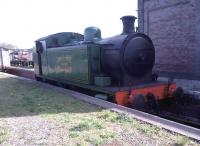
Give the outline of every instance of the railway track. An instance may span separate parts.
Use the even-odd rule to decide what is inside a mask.
[[[192,118],[195,120],[191,122],[190,119],[193,117],[189,117],[180,115],[180,112],[175,113],[169,112],[165,112],[161,111],[157,115],[140,111],[133,109],[125,107],[103,100],[78,92],[58,87],[43,83],[40,82],[39,84],[43,84],[43,85],[48,87],[49,88],[56,88],[61,92],[65,92],[63,93],[69,94],[81,100],[100,106],[104,108],[107,108],[120,113],[129,114],[133,117],[139,120],[162,127],[171,131],[176,132],[181,134],[195,139],[200,140],[200,123],[199,119]],[[38,82],[34,80],[34,74],[33,70],[28,70],[23,68],[19,68],[13,67],[12,68],[8,68],[4,71],[9,74],[8,76],[24,80],[27,80],[33,82],[33,83]],[[10,74],[14,74],[15,75],[10,75]],[[173,108],[173,106],[170,107]],[[21,76],[19,77],[16,76]]]
[[[34,71],[35,70],[26,68],[18,67],[13,67],[9,66],[11,67],[4,67],[3,72],[10,74],[12,74],[17,76],[26,77],[24,78],[34,79]]]

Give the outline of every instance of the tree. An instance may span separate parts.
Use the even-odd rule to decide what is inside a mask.
[[[12,50],[18,49],[19,48],[15,45],[7,43],[0,43],[0,48],[4,48]]]

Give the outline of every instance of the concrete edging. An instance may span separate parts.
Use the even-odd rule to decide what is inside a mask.
[[[96,98],[77,92],[71,90],[58,87],[44,83],[36,81],[36,80],[29,79],[12,75],[5,73],[0,73],[1,74],[11,77],[16,79],[23,80],[33,83],[39,84],[44,86],[48,88],[56,90],[68,95],[70,95],[76,98],[85,102],[105,108],[120,113],[128,114],[132,117],[145,122],[155,125],[174,132],[184,135],[188,137],[193,138],[197,140],[200,140],[200,129],[199,129],[185,125],[172,121],[153,115],[146,113],[133,109],[132,109],[122,106],[106,101]]]

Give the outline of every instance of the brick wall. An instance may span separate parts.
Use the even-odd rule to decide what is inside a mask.
[[[142,30],[148,35],[150,36],[154,43],[156,51],[156,60],[154,70],[161,72],[179,73],[186,74],[196,74],[197,70],[196,66],[198,61],[197,61],[200,57],[200,52],[198,55],[199,48],[197,51],[197,42],[196,37],[197,27],[197,21],[196,16],[198,7],[196,2],[200,0],[138,0],[139,7],[139,27],[144,27]],[[143,8],[144,13],[141,11]]]

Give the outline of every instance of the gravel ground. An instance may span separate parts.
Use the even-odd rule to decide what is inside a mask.
[[[64,130],[62,125],[54,124],[56,123],[51,123],[46,120],[39,118],[41,117],[35,116],[27,116],[25,117],[6,118],[2,119],[1,118],[0,127],[4,127],[8,128],[8,133],[7,137],[5,141],[2,145],[14,145],[18,146],[23,145],[52,145],[62,144],[66,143],[66,131]]]
[[[0,145],[5,146],[10,145],[17,146],[50,145],[48,146],[65,145],[70,145],[74,146],[89,145],[118,146],[130,145],[131,146],[144,146],[142,145],[154,146],[158,145],[165,146],[177,145],[175,146],[188,145],[195,146],[200,145],[200,143],[196,141],[169,131],[163,129],[134,119],[128,116],[129,115],[120,114],[83,102],[77,100],[73,98],[53,90],[48,89],[39,84],[33,84],[28,82],[6,77],[5,75],[0,74]]]

